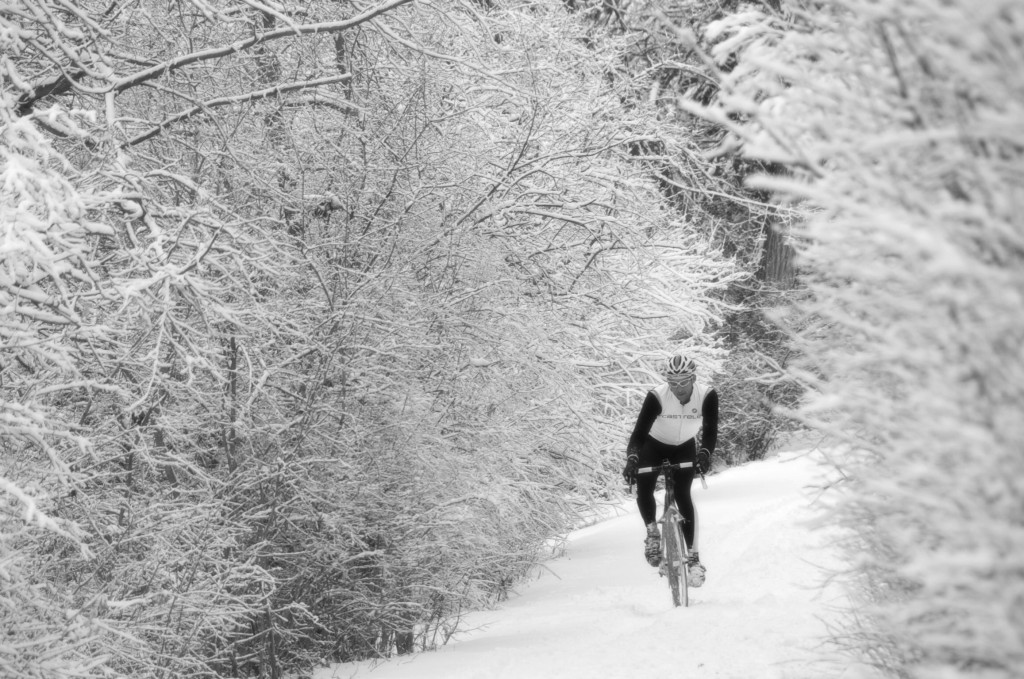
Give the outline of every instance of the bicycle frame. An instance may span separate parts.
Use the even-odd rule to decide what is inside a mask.
[[[675,469],[691,468],[695,464],[691,462],[673,463],[664,460],[659,466],[637,468],[637,474],[655,473],[664,475],[665,481],[665,496],[663,513],[659,522],[662,526],[661,533],[663,566],[665,564],[674,606],[689,606],[688,594],[689,580],[688,564],[689,554],[681,528],[683,518],[676,506],[673,475]]]

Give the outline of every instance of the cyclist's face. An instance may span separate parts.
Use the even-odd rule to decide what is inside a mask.
[[[667,379],[670,390],[677,399],[684,403],[689,400],[695,379],[695,376],[692,375],[688,376],[672,376]]]

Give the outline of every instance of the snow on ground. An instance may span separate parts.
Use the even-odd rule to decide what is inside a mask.
[[[523,584],[512,598],[495,610],[472,613],[464,618],[466,631],[440,650],[376,662],[346,663],[316,671],[313,679],[623,679],[670,676],[715,679],[803,679],[844,676],[843,659],[828,656],[829,648],[823,645],[827,621],[837,619],[846,601],[838,584],[824,585],[827,574],[821,567],[838,567],[838,557],[830,544],[836,532],[809,526],[820,510],[814,499],[823,477],[816,453],[788,453],[721,472],[708,479],[709,489],[693,484],[700,520],[700,555],[708,570],[706,585],[691,592],[691,607],[674,609],[666,581],[642,558],[643,527],[633,500],[622,505],[618,516],[572,533],[564,556],[548,562],[533,581]]]

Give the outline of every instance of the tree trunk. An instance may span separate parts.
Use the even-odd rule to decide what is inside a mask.
[[[761,265],[757,273],[757,278],[778,288],[783,289],[792,288],[795,282],[795,271],[793,266],[794,252],[785,233],[774,225],[768,227],[764,244]]]

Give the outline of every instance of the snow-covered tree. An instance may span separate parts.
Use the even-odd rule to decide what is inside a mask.
[[[1024,485],[1024,422],[1019,415],[1024,398],[1024,247],[1020,188],[1024,109],[1024,13],[1018,3],[838,0],[830,3],[783,2],[781,12],[751,7],[713,27],[714,59],[727,72],[719,104],[702,112],[730,127],[748,155],[787,166],[787,176],[762,177],[759,184],[807,210],[805,220],[794,228],[808,300],[799,306],[797,347],[807,357],[796,376],[814,392],[801,417],[835,435],[849,449],[835,461],[847,476],[837,517],[853,532],[851,559],[865,605],[845,641],[860,650],[867,661],[900,677],[1015,677],[1024,665],[1024,628],[1021,617],[1024,576]]]
[[[12,111],[13,96],[6,83],[18,81],[7,56],[0,63],[0,74],[5,84],[0,109],[0,626],[4,631],[0,644],[0,674],[10,678],[89,676],[104,659],[93,618],[59,587],[38,581],[34,553],[88,554],[84,529],[58,507],[73,492],[81,472],[68,462],[91,450],[86,430],[70,416],[67,404],[104,390],[103,383],[90,379],[78,365],[82,350],[102,332],[91,312],[105,297],[90,239],[111,233],[109,227],[89,217],[93,201],[76,187],[77,176],[65,157],[54,148],[41,126],[74,138],[81,136],[82,113],[57,109],[21,116]],[[0,29],[0,52],[15,55],[25,48],[25,36]]]
[[[2,551],[10,594],[33,592],[34,602],[10,605],[19,623],[39,619],[36,651],[18,651],[19,672],[36,677],[42,657],[54,659],[53,676],[102,672],[134,676],[270,674],[330,657],[351,658],[408,649],[448,638],[464,606],[491,603],[537,562],[544,541],[568,527],[615,482],[628,416],[622,408],[676,328],[713,325],[721,312],[712,295],[734,277],[733,265],[666,207],[654,184],[637,176],[630,147],[649,134],[650,115],[626,108],[606,77],[622,45],[590,36],[557,3],[530,5],[384,2],[368,9],[334,3],[189,2],[117,4],[16,0],[0,7],[4,81],[4,309],[0,439],[16,448],[4,461],[5,491],[14,499]],[[716,349],[697,338],[679,342],[714,362]],[[25,513],[42,528],[24,537]]]

